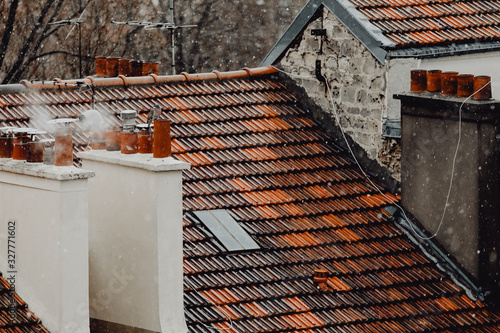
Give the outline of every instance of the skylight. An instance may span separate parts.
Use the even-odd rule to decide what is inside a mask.
[[[212,233],[223,245],[228,251],[239,251],[260,249],[260,247],[251,237],[235,220],[226,210],[209,210],[207,211],[195,211],[194,213],[196,216]]]

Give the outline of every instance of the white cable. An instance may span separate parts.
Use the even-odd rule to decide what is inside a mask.
[[[450,181],[447,195],[441,219],[435,233],[429,237],[423,237],[418,234],[402,207],[396,203],[392,204],[399,209],[415,235],[422,240],[430,240],[437,236],[444,221],[452,190],[455,167],[462,136],[462,109],[464,104],[477,93],[492,83],[490,81],[472,94],[463,101],[459,108],[458,138],[454,156],[452,166]],[[389,201],[393,201],[388,197],[375,185],[367,174],[363,169],[355,155],[348,141],[343,128],[340,122],[339,117],[332,95],[331,89],[326,77],[322,75],[325,80],[326,85],[330,102],[332,106],[336,121],[341,131],[343,138],[352,157],[360,170],[365,177],[380,194]],[[291,76],[298,76],[284,71],[274,67],[277,70]]]

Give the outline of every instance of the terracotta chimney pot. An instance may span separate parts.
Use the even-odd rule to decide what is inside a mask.
[[[427,74],[427,90],[430,92],[440,92],[441,90],[441,75],[442,71],[440,70],[429,70]]]
[[[151,132],[146,128],[141,128],[139,129],[138,138],[138,153],[143,154],[149,154],[153,153],[153,137]]]
[[[135,76],[134,77],[138,76],[142,76],[142,65],[143,67],[142,61],[138,60],[132,60],[131,63],[131,76]]]
[[[10,134],[0,135],[0,158],[12,158],[13,141],[13,137]]]
[[[476,76],[474,79],[474,94],[473,99],[478,100],[487,100],[492,98],[491,81],[491,77],[489,76]]]
[[[26,161],[30,163],[43,163],[43,156],[45,145],[43,142],[37,141],[33,141],[28,143],[27,148],[27,157]]]
[[[457,76],[457,96],[460,97],[468,97],[472,95],[474,91],[474,75],[470,74],[461,74]]]
[[[121,144],[121,131],[117,130],[107,130],[105,134],[106,146],[106,150],[109,151],[115,151],[120,150]]]
[[[413,92],[423,92],[427,91],[427,70],[417,69],[415,70],[411,70],[411,86],[410,90]]]
[[[152,63],[148,62],[144,62],[142,65],[142,76],[146,76],[152,73]]]
[[[15,160],[26,160],[27,158],[27,144],[29,140],[29,136],[24,132],[20,132],[19,134],[18,132],[13,140],[12,158]]]
[[[107,65],[107,61],[106,57],[96,57],[95,60],[95,74],[98,76],[106,76],[107,71],[106,67]]]
[[[116,57],[108,57],[107,59],[106,72],[107,76],[113,77],[117,77],[118,75],[118,63],[120,58]]]
[[[441,91],[442,95],[451,96],[455,96],[457,93],[457,82],[458,72],[455,72],[451,71],[449,72],[442,72],[441,77]]]
[[[73,166],[73,144],[72,135],[66,129],[60,133],[56,133],[55,140],[55,153],[54,166]]]
[[[126,59],[120,59],[118,63],[118,73],[119,75],[130,76],[131,74],[131,64],[130,60]]]
[[[155,120],[154,123],[153,149],[153,158],[163,158],[171,156],[171,145],[170,126],[170,122],[167,120]]]

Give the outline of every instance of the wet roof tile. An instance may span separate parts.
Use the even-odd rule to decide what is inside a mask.
[[[387,1],[381,0],[350,0],[359,11],[365,16],[399,47],[410,46],[433,45],[450,42],[475,41],[487,40],[500,38],[499,28],[500,2],[496,0],[465,0],[461,1],[443,0],[439,1],[435,0],[398,0]]]
[[[172,149],[175,157],[192,163],[192,168],[184,172],[184,261],[186,318],[190,332],[205,332],[215,329],[226,332],[386,332],[429,331],[456,332],[473,330],[500,332],[500,314],[489,305],[470,299],[464,291],[445,275],[396,227],[383,207],[400,199],[376,184],[369,183],[346,154],[337,147],[327,143],[331,141],[306,111],[297,106],[296,99],[281,82],[265,75],[245,78],[168,83],[149,86],[99,87],[95,107],[110,113],[105,122],[119,126],[118,113],[124,109],[136,109],[143,124],[152,105],[160,104],[164,111],[163,116],[171,121]],[[487,17],[488,21],[496,20],[496,4],[489,0],[484,4],[468,3],[466,7],[451,1],[396,0],[352,0],[361,10],[378,17],[372,20],[404,43],[430,43],[463,34],[463,22],[476,24]],[[23,94],[1,95],[0,122],[25,126],[31,117],[44,114],[51,118],[62,116],[75,117],[90,106],[91,94],[74,90],[47,90]],[[226,209],[262,249],[235,253],[228,252],[212,233],[193,216],[196,210]],[[318,289],[311,278],[317,267],[329,271],[326,290]],[[88,135],[75,127],[75,149],[87,149]],[[484,12],[483,19],[469,13],[480,10]],[[481,33],[474,30],[468,36]],[[422,30],[428,27],[432,33]]]

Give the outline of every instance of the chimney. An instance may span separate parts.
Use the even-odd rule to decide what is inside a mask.
[[[91,326],[95,332],[123,332],[129,330],[135,331],[183,333],[187,331],[184,315],[183,302],[182,203],[182,170],[189,169],[189,164],[176,160],[171,157],[155,158],[150,154],[123,154],[119,151],[98,150],[80,153],[83,167],[96,171],[96,177],[89,183],[90,213],[90,308]]]
[[[41,318],[45,327],[52,333],[65,333],[70,332],[89,333],[88,262],[88,179],[93,177],[94,173],[70,166],[66,167],[49,166],[41,163],[30,163],[3,157],[0,161],[0,219],[1,223],[0,240],[0,270],[5,278],[21,292],[23,297],[37,317]]]
[[[456,261],[462,266],[484,286],[495,288],[500,285],[500,229],[498,225],[500,221],[500,159],[500,127],[500,101],[491,100],[491,90],[484,96],[479,94],[473,98],[457,97],[457,78],[466,80],[464,84],[471,86],[470,76],[460,76],[455,72],[443,72],[441,87],[444,92],[412,92],[394,96],[402,102],[401,114],[402,122],[402,171],[401,180],[403,205],[442,246],[455,257]],[[471,89],[462,84],[460,89]],[[474,85],[478,79],[483,77],[474,77]],[[480,84],[473,89],[477,93]]]

